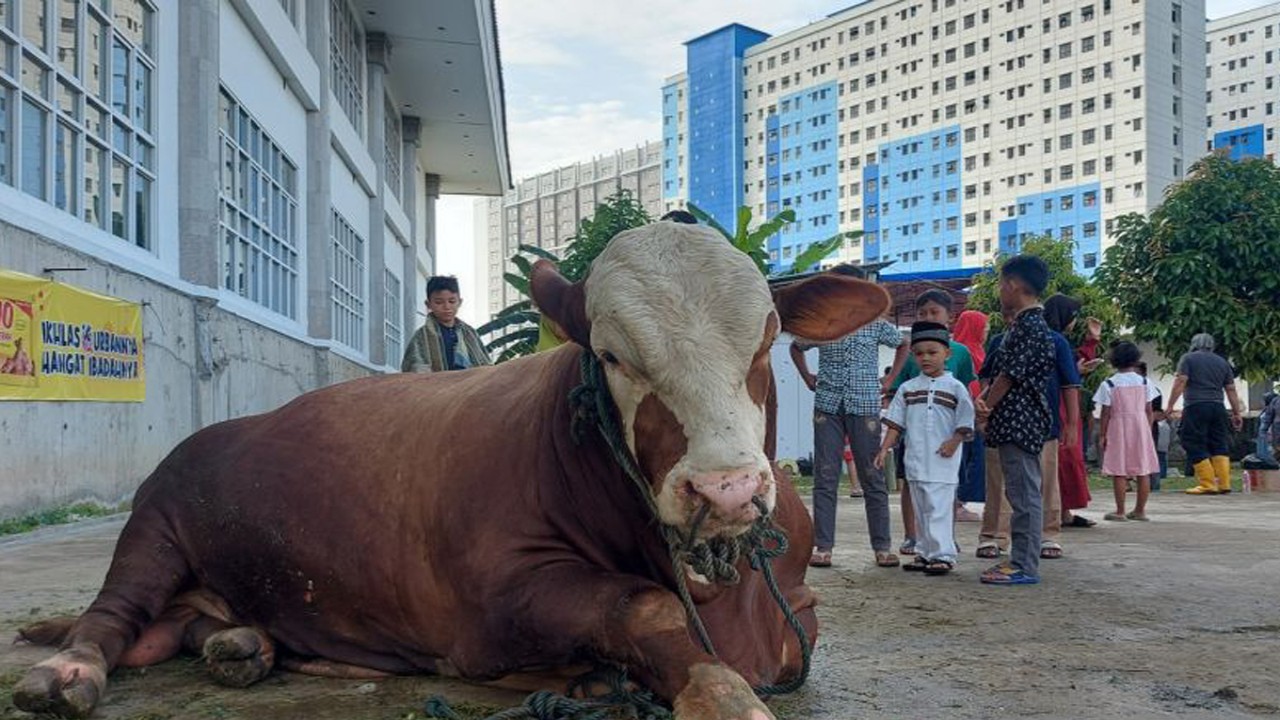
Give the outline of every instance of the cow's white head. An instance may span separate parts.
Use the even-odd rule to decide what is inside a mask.
[[[701,226],[660,222],[619,234],[596,259],[585,282],[570,284],[547,261],[538,262],[532,275],[532,294],[539,308],[574,340],[600,358],[631,450],[652,487],[662,521],[688,532],[703,506],[709,510],[698,528],[699,537],[730,536],[746,531],[758,514],[753,501],[759,497],[771,511],[777,494],[765,447],[773,411],[770,347],[781,330],[818,343],[838,339],[880,316],[889,305],[888,293],[876,285],[844,276],[821,275],[778,291],[774,297],[752,261],[711,230]]]

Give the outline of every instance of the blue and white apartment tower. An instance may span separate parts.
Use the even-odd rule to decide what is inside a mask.
[[[1017,253],[1029,238],[1048,234],[1074,242],[1077,270],[1090,275],[1101,260],[1118,215],[1149,212],[1206,148],[1205,25],[1203,0],[1144,2],[1117,0],[867,0],[811,24],[772,37],[734,24],[687,42],[687,67],[664,84],[664,201],[669,209],[691,200],[731,226],[734,206],[749,205],[757,220],[793,209],[798,221],[769,242],[774,267],[788,268],[808,245],[839,232],[863,231],[826,262],[892,262],[882,276],[905,278],[963,277],[978,271],[999,253]],[[1256,117],[1210,142],[1247,155],[1273,137],[1258,109]],[[1280,16],[1257,33],[1280,37]]]
[[[664,116],[664,142],[675,131],[678,139],[664,150],[664,167],[674,157],[673,166],[687,166],[686,191],[681,194],[678,179],[675,188],[664,188],[664,196],[682,195],[710,214],[725,226],[732,228],[742,199],[743,149],[743,125],[740,119],[744,101],[743,54],[751,47],[766,40],[768,35],[743,25],[733,24],[686,42],[687,71],[683,86],[684,104],[678,103],[681,87],[669,87],[664,93],[664,111],[670,108],[676,112]],[[688,119],[681,124],[679,114],[683,110]],[[687,153],[687,165],[680,157]]]
[[[1280,144],[1275,130],[1280,121],[1280,2],[1208,22],[1206,75],[1207,79],[1207,122],[1206,151],[1224,151],[1232,159],[1265,158],[1273,161]]]

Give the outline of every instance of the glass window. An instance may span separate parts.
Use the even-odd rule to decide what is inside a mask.
[[[112,0],[113,19],[116,28],[132,46],[139,49],[148,54],[152,53],[152,10],[141,0]]]
[[[59,17],[57,29],[57,61],[61,70],[75,77],[79,78],[79,21],[78,14],[79,4],[78,0],[58,0],[58,9]]]
[[[330,0],[330,38],[331,88],[344,112],[357,131],[363,135],[364,99],[364,38],[360,25],[346,0]]]
[[[385,105],[384,157],[385,155],[386,181],[394,197],[400,198],[402,187],[402,161],[401,157],[403,146],[400,117],[392,103],[388,100]]]
[[[224,88],[220,100],[220,218],[223,241],[220,251],[223,268],[223,287],[286,317],[297,318],[299,254],[298,250],[296,170],[292,162]],[[139,186],[136,197],[151,204],[152,185]]]
[[[98,228],[104,228],[105,216],[104,199],[102,190],[103,186],[103,174],[105,167],[106,149],[93,142],[86,142],[85,147],[83,172],[85,195],[83,213],[82,217],[84,221]]]
[[[0,182],[11,183],[10,174],[11,161],[10,154],[11,148],[10,139],[12,122],[10,107],[12,95],[10,90],[0,84]],[[0,1],[0,6],[4,5]]]
[[[29,46],[44,51],[45,49],[47,19],[44,0],[28,0],[23,3],[22,22],[22,32],[23,38]]]
[[[114,39],[112,45],[111,64],[112,68],[111,85],[111,107],[118,113],[127,115],[129,111],[127,102],[129,61],[128,60],[128,50],[119,39]]]
[[[21,129],[21,187],[23,191],[41,199],[47,199],[45,178],[48,160],[48,152],[46,148],[47,130],[47,111],[29,98],[24,98],[22,102]]]
[[[126,164],[119,158],[114,158],[111,165],[110,180],[110,201],[111,205],[110,218],[110,231],[116,236],[122,239],[128,239],[126,207],[127,203],[127,185],[128,173]]]
[[[78,134],[69,123],[57,122],[55,130],[53,200],[55,206],[73,214],[77,213],[78,194],[75,179],[77,153],[75,149]]]
[[[397,276],[389,270],[384,270],[384,332],[386,364],[396,366],[403,354],[402,343],[401,283]]]
[[[140,55],[135,58],[132,95],[132,120],[137,129],[147,132],[151,132],[151,70]]]
[[[353,349],[363,351],[365,347],[365,268],[365,241],[338,212],[333,211],[331,217],[331,240],[332,262],[331,289],[333,320],[333,338]]]

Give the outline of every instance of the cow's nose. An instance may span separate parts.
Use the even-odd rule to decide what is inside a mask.
[[[753,498],[762,492],[764,479],[764,475],[755,469],[737,469],[728,471],[704,473],[694,476],[690,481],[691,490],[708,502],[715,515],[727,518],[734,517],[749,509]]]

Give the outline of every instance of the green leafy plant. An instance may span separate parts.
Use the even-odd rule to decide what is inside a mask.
[[[1280,375],[1280,168],[1261,158],[1235,162],[1220,154],[1211,155],[1194,164],[1186,180],[1171,187],[1161,205],[1147,218],[1133,213],[1118,219],[1115,245],[1108,250],[1097,275],[1099,285],[1132,322],[1137,339],[1154,342],[1162,355],[1173,361],[1186,351],[1192,336],[1200,332],[1212,332],[1220,349],[1247,379],[1260,382]]]
[[[654,221],[629,191],[623,190],[599,204],[591,218],[582,220],[577,233],[570,241],[561,260],[545,249],[520,244],[517,254],[510,259],[516,270],[504,273],[504,280],[521,295],[522,299],[499,311],[491,321],[476,329],[481,336],[497,335],[486,342],[486,348],[500,363],[556,343],[548,338],[550,330],[532,303],[529,287],[533,262],[540,257],[557,263],[560,273],[567,279],[574,282],[584,279],[593,261],[617,234]],[[752,210],[745,206],[738,210],[736,229],[732,234],[702,210],[690,203],[687,209],[703,223],[719,232],[735,247],[751,257],[764,276],[771,276],[766,246],[769,238],[795,220],[795,212],[788,209],[752,228]],[[846,240],[862,236],[861,230],[837,234],[808,246],[785,271],[773,273],[773,277],[804,272],[839,249]]]
[[[577,233],[569,241],[563,259],[542,248],[520,244],[517,254],[510,259],[516,270],[504,273],[504,281],[519,293],[522,299],[502,309],[487,323],[477,328],[477,333],[483,336],[498,335],[487,341],[486,348],[498,363],[535,352],[549,331],[531,300],[530,283],[533,263],[540,258],[557,263],[560,273],[567,279],[575,282],[584,278],[593,261],[617,233],[653,222],[651,217],[629,191],[622,190],[598,204],[592,217],[581,220]]]
[[[771,272],[767,245],[768,239],[796,220],[796,214],[792,209],[786,209],[761,223],[753,229],[750,225],[754,214],[749,206],[740,207],[737,214],[735,230],[730,232],[710,215],[693,203],[687,203],[687,210],[700,221],[720,233],[736,248],[750,256],[764,276],[777,277],[805,272],[840,248],[846,240],[862,236],[862,231],[849,231],[836,234],[821,241],[812,243],[799,254],[788,268]]]

